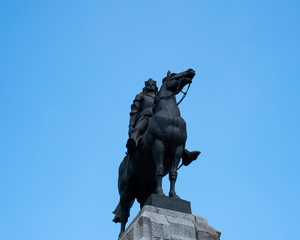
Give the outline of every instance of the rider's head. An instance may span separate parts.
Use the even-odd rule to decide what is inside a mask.
[[[143,92],[147,92],[152,91],[157,92],[158,90],[157,86],[156,85],[156,81],[154,81],[154,80],[150,78],[148,81],[145,81],[145,87],[143,88]]]

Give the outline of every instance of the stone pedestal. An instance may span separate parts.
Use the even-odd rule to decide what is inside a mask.
[[[207,224],[207,220],[198,216],[187,213],[175,211],[148,205],[145,205],[138,214],[119,239],[120,240],[219,240],[221,233]]]

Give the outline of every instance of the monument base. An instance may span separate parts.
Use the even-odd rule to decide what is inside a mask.
[[[144,206],[126,230],[120,237],[119,240],[219,240],[221,233],[212,227],[207,224],[207,220],[198,216],[187,213],[170,210],[148,205],[144,205]]]
[[[144,206],[149,205],[160,208],[171,210],[175,211],[180,212],[191,214],[191,206],[190,202],[179,198],[171,198],[169,197],[156,194],[151,194],[144,204]]]

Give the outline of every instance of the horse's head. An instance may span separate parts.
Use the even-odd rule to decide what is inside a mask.
[[[193,78],[195,75],[195,71],[191,69],[189,69],[185,71],[180,73],[170,73],[172,72],[168,71],[167,75],[163,80],[163,84],[167,84],[166,85],[167,90],[169,90],[177,94],[178,93],[182,90],[184,86],[191,83]]]

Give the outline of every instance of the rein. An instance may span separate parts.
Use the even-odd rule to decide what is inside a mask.
[[[191,84],[190,82],[187,89],[185,92],[181,91],[179,92],[183,93],[183,95],[181,99],[177,104],[178,105],[183,101],[186,96]]]

